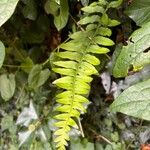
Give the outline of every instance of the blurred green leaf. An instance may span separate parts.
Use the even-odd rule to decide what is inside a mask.
[[[118,132],[113,132],[115,133],[111,133],[111,137],[112,141],[117,142],[119,141],[119,137]]]
[[[70,149],[73,150],[78,150],[76,149],[81,150],[94,150],[94,143],[91,143],[86,140],[86,138],[82,143],[79,139],[77,140],[73,140],[71,141],[71,145]]]
[[[117,1],[113,1],[108,4],[107,9],[112,8],[116,8],[120,6],[122,4],[123,0],[115,0]]]
[[[61,1],[53,0],[47,0],[47,2],[45,4],[45,10],[48,14],[52,14],[54,17],[54,23],[58,31],[59,30],[60,30],[65,27],[66,23],[67,24],[69,13],[68,1],[66,0],[59,0]]]
[[[150,1],[148,0],[133,0],[133,1],[130,6],[129,6],[125,12],[126,14],[136,22],[136,24],[140,26],[144,24],[145,23],[149,22],[150,20]]]
[[[21,63],[21,69],[27,73],[29,73],[31,70],[34,64],[33,63],[32,58],[31,60],[28,56],[24,61],[24,62]]]
[[[31,20],[35,20],[37,17],[37,9],[36,5],[37,7],[35,0],[28,0],[27,2],[26,0],[25,6],[23,8],[22,12],[25,18],[27,18]]]
[[[58,3],[57,4],[56,0],[47,0],[44,7],[47,14],[52,14],[53,16],[58,15],[59,11],[58,13],[59,10],[59,6],[60,7]]]
[[[15,77],[15,75],[13,74],[8,74],[10,75],[4,74],[3,73],[0,77],[0,89],[1,97],[6,101],[10,100],[10,99],[14,94],[16,86]]]
[[[45,83],[49,77],[50,76],[50,72],[49,69],[46,69],[42,70],[42,66],[40,65],[35,65],[32,69],[29,75],[28,79],[28,83],[30,88],[35,89],[39,87]]]
[[[4,61],[5,55],[5,48],[2,42],[0,40],[0,69],[2,66]]]
[[[8,1],[4,0],[0,0],[0,26],[2,26],[11,16],[15,10],[16,7],[19,0],[6,0]]]
[[[3,117],[1,123],[1,127],[2,131],[7,130],[5,129],[10,129],[12,127],[13,123],[13,117],[8,115],[7,115]]]

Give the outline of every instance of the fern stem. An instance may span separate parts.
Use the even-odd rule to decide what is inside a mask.
[[[71,18],[79,28],[80,30],[84,32],[86,30],[79,24],[78,24],[71,14],[69,14]],[[94,38],[94,36],[97,32],[98,28],[102,25],[99,23],[97,28],[96,29],[96,30],[93,36]],[[88,37],[88,38],[92,43],[96,44],[95,41],[93,41],[92,37]],[[103,54],[107,56],[106,57],[110,60],[111,60],[110,56],[106,54]]]

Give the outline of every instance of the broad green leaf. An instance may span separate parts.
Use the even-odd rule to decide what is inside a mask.
[[[140,26],[144,24],[145,23],[149,22],[150,20],[150,1],[148,0],[134,0],[130,6],[129,6],[125,12],[126,14],[136,22],[136,24]]]
[[[0,0],[0,26],[2,26],[12,15],[15,10],[16,7],[19,0]]]
[[[134,32],[129,39],[128,44],[127,46],[123,46],[121,50],[118,50],[121,52],[116,55],[118,55],[115,62],[113,70],[113,75],[116,77],[123,77],[127,76],[128,72],[128,71],[130,68],[130,66],[133,66],[133,71],[136,71],[142,69],[143,66],[150,63],[150,51],[147,52],[147,50],[150,46],[150,22],[146,24],[142,26],[143,27],[139,29]]]
[[[28,79],[28,83],[30,88],[35,89],[39,87],[45,83],[49,77],[50,75],[50,71],[47,69],[42,70],[42,66],[40,65],[35,65],[30,72]]]
[[[2,66],[4,61],[5,55],[5,48],[2,42],[0,40],[0,69]]]
[[[150,122],[150,79],[143,82],[137,84],[130,87],[126,90],[120,95],[119,96],[113,103],[110,108],[111,108],[112,111],[119,112],[132,116],[137,117],[141,119],[149,120]]]
[[[60,14],[58,17],[57,16],[55,20],[54,18],[54,22],[55,24],[57,29],[59,30],[63,28],[63,26],[64,28],[67,23],[69,15],[69,11],[68,0],[60,0]]]
[[[60,30],[65,27],[66,23],[67,24],[69,13],[68,1],[66,0],[47,0],[46,4],[45,5],[45,10],[49,15],[49,13],[53,15],[54,17],[54,23],[57,29]]]
[[[10,75],[4,74],[3,73],[0,77],[0,89],[1,97],[6,101],[10,100],[14,94],[16,86],[15,77],[15,75],[13,74],[8,74]]]

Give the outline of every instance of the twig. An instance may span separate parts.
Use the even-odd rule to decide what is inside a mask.
[[[85,137],[82,126],[80,119],[78,117],[78,121],[81,134],[83,138]]]
[[[4,67],[15,68],[31,68],[33,66],[24,66],[12,65],[3,64]]]
[[[98,134],[92,129],[90,127],[90,129],[96,136],[96,138],[102,139],[108,143],[108,144],[112,145],[112,142],[102,135]]]

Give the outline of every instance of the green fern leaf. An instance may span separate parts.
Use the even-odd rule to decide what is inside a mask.
[[[54,109],[58,114],[54,118],[58,120],[55,125],[58,129],[54,132],[55,137],[56,147],[60,150],[65,150],[65,146],[67,146],[67,141],[69,141],[69,133],[72,128],[78,128],[76,121],[80,116],[81,112],[86,112],[86,108],[84,106],[85,103],[90,103],[86,97],[90,90],[90,84],[92,80],[91,76],[98,73],[95,67],[100,64],[100,60],[94,54],[105,54],[110,51],[107,47],[114,45],[114,42],[109,38],[112,33],[108,26],[114,26],[119,24],[119,22],[114,20],[110,19],[106,13],[107,7],[110,4],[105,0],[99,0],[98,2],[94,2],[88,6],[81,9],[86,15],[77,23],[83,25],[86,30],[78,31],[70,35],[70,40],[64,43],[59,46],[60,52],[55,53],[57,57],[59,57],[58,61],[53,62],[54,67],[53,71],[60,74],[61,78],[57,79],[52,83],[59,87],[63,89],[64,91],[56,95],[56,101],[59,105]],[[118,3],[111,3],[112,7],[116,7],[113,5],[118,5]]]

